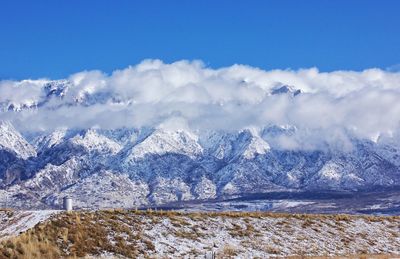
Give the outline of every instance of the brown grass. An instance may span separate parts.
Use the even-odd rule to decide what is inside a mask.
[[[241,224],[233,223],[229,231],[232,236],[251,238],[256,236],[258,232],[251,223],[253,218],[264,218],[269,217],[279,219],[278,225],[289,228],[291,219],[301,220],[302,228],[317,228],[322,220],[333,220],[337,229],[346,227],[348,221],[361,218],[369,222],[389,221],[396,225],[400,217],[381,217],[367,216],[333,215],[294,214],[259,212],[201,212],[187,213],[172,211],[158,211],[150,210],[146,211],[132,210],[102,210],[88,213],[84,211],[59,214],[16,237],[0,242],[0,259],[7,258],[40,258],[83,257],[89,255],[98,255],[103,252],[124,256],[130,258],[135,258],[139,256],[149,257],[157,253],[156,248],[152,240],[144,234],[146,230],[142,228],[147,224],[141,221],[150,222],[150,226],[160,223],[166,217],[174,227],[174,234],[177,238],[196,240],[207,237],[208,233],[203,221],[210,218],[221,218],[226,220],[234,218],[238,218]],[[221,249],[222,258],[227,258],[235,256],[240,252],[237,247],[226,246]],[[272,246],[264,247],[269,253],[278,255],[280,251]],[[366,257],[379,259],[392,258],[386,254]],[[353,241],[347,237],[342,239],[343,245],[348,246]],[[13,210],[3,210],[10,219],[13,215]],[[362,258],[363,254],[359,255],[338,258]],[[400,234],[390,231],[390,235],[396,238]],[[365,233],[359,233],[357,237],[366,239]],[[294,258],[325,258],[323,257],[289,257]]]
[[[231,258],[237,255],[238,255],[238,249],[235,247],[231,245],[227,245],[223,247],[222,254],[219,256],[222,258]]]
[[[274,257],[276,258],[295,259],[397,259],[400,257],[396,255],[392,255],[372,254],[356,254],[354,255],[332,256],[298,256],[278,257]]]
[[[117,218],[118,212],[101,211],[92,213],[82,212],[66,213],[58,216],[49,221],[38,225],[17,237],[1,242],[0,247],[0,258],[58,258],[61,256],[71,256],[82,257],[88,255],[97,255],[104,251],[132,258],[136,256],[143,245],[150,250],[154,250],[154,245],[148,240],[142,240],[141,237],[133,236],[129,228],[125,225],[120,223]],[[115,244],[111,244],[107,234],[111,231],[121,234],[125,234],[127,238],[123,240],[117,236]],[[136,222],[131,221],[132,225],[139,226]]]

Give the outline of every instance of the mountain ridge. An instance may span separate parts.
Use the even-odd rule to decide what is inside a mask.
[[[328,135],[323,135],[321,144],[298,142],[297,134],[314,134],[313,130],[300,132],[296,125],[268,124],[264,126],[251,126],[230,129],[206,128],[194,129],[179,119],[181,115],[172,113],[177,121],[166,120],[153,126],[144,125],[135,127],[122,126],[109,128],[98,126],[69,127],[65,126],[33,130],[23,124],[23,119],[16,120],[16,128],[7,120],[0,122],[0,203],[6,203],[18,208],[56,208],[60,206],[62,197],[66,195],[72,196],[80,207],[116,207],[120,206],[133,207],[160,205],[178,202],[218,199],[256,193],[265,193],[277,191],[360,191],[378,188],[388,188],[400,185],[400,144],[393,136],[382,135],[372,140],[356,137],[347,131],[340,133],[344,143],[331,142]],[[0,104],[3,113],[12,113],[22,117],[37,114],[43,109],[52,112],[63,107],[68,114],[70,107],[83,106],[96,112],[97,104],[110,103],[118,110],[119,105],[136,105],[136,100],[108,94],[104,89],[89,82],[85,85],[67,80],[44,80],[32,87],[39,92],[18,101],[7,100]],[[286,102],[294,102],[308,94],[295,87],[278,83],[265,94]],[[33,82],[22,81],[17,87],[26,87]],[[243,87],[252,87],[250,83],[243,82]],[[218,101],[220,108],[226,104]],[[94,123],[97,118],[90,118]]]
[[[387,158],[381,155],[380,148],[387,152],[388,146],[366,141],[358,141],[354,143],[356,149],[346,153],[342,152],[290,150],[280,150],[270,146],[262,133],[267,130],[246,129],[236,132],[214,131],[192,133],[184,130],[157,129],[153,130],[123,128],[110,131],[92,128],[85,130],[57,130],[37,136],[30,145],[18,132],[10,123],[1,123],[4,134],[19,137],[12,139],[17,143],[28,143],[22,146],[11,143],[0,151],[16,154],[32,154],[28,156],[15,156],[17,160],[4,160],[0,183],[2,189],[10,192],[8,198],[15,201],[15,206],[40,206],[52,208],[59,206],[63,195],[72,195],[83,208],[85,199],[89,200],[87,193],[92,193],[92,202],[85,205],[96,204],[101,207],[99,201],[110,193],[105,203],[106,207],[160,205],[178,201],[203,200],[246,194],[286,190],[315,190],[356,191],[378,187],[392,187],[400,184],[399,167],[391,161],[398,151],[397,147],[391,147],[392,152]],[[27,205],[23,205],[22,197],[33,201]],[[145,137],[139,137],[142,131],[147,132]],[[10,146],[17,149],[11,152]],[[287,131],[285,127],[278,131]],[[4,201],[4,197],[0,194],[0,199]]]

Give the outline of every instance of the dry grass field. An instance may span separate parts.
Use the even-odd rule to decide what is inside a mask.
[[[395,254],[400,254],[400,217],[351,216],[342,215],[285,214],[256,212],[246,213],[231,212],[211,213],[183,213],[167,211],[104,210],[94,211],[64,212],[55,214],[23,232],[3,238],[0,245],[0,258],[77,258],[81,257],[102,258],[204,258],[207,253],[215,252],[217,258],[377,258],[400,258]],[[15,224],[21,216],[19,211],[1,211],[3,229],[6,224]]]

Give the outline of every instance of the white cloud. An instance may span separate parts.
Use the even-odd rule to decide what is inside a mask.
[[[379,135],[396,136],[400,128],[400,72],[390,72],[378,69],[369,69],[361,72],[349,71],[320,72],[315,68],[294,70],[276,70],[266,71],[248,66],[239,65],[218,69],[207,68],[201,61],[181,61],[167,65],[159,60],[146,60],[138,65],[115,71],[110,76],[98,71],[85,71],[72,75],[67,79],[72,83],[63,98],[54,98],[38,109],[16,113],[4,111],[6,106],[11,103],[21,106],[25,104],[40,103],[46,98],[42,86],[48,80],[0,81],[0,101],[3,105],[0,119],[6,119],[23,129],[52,129],[58,127],[79,127],[84,128],[97,126],[105,128],[132,127],[171,125],[176,121],[181,125],[187,125],[193,129],[242,129],[250,126],[291,125],[297,128],[298,132],[291,136],[282,136],[271,141],[288,148],[315,148],[325,143],[346,148],[351,147],[349,137],[369,138],[375,140]],[[288,95],[270,95],[271,89],[282,84],[286,84],[302,90],[302,94],[295,97]],[[82,102],[77,106],[76,101]]]

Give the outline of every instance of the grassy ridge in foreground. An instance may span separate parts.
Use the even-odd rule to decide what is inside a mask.
[[[284,214],[256,212],[238,212],[182,213],[171,211],[100,210],[89,212],[83,211],[58,214],[16,237],[0,242],[0,258],[49,258],[94,256],[103,255],[118,255],[130,258],[176,258],[192,256],[204,257],[208,251],[215,251],[218,258],[240,257],[247,258],[282,257],[301,258],[308,256],[327,256],[357,254],[378,254],[374,257],[360,255],[349,258],[391,258],[389,254],[400,254],[400,217],[387,217],[339,215]]]

